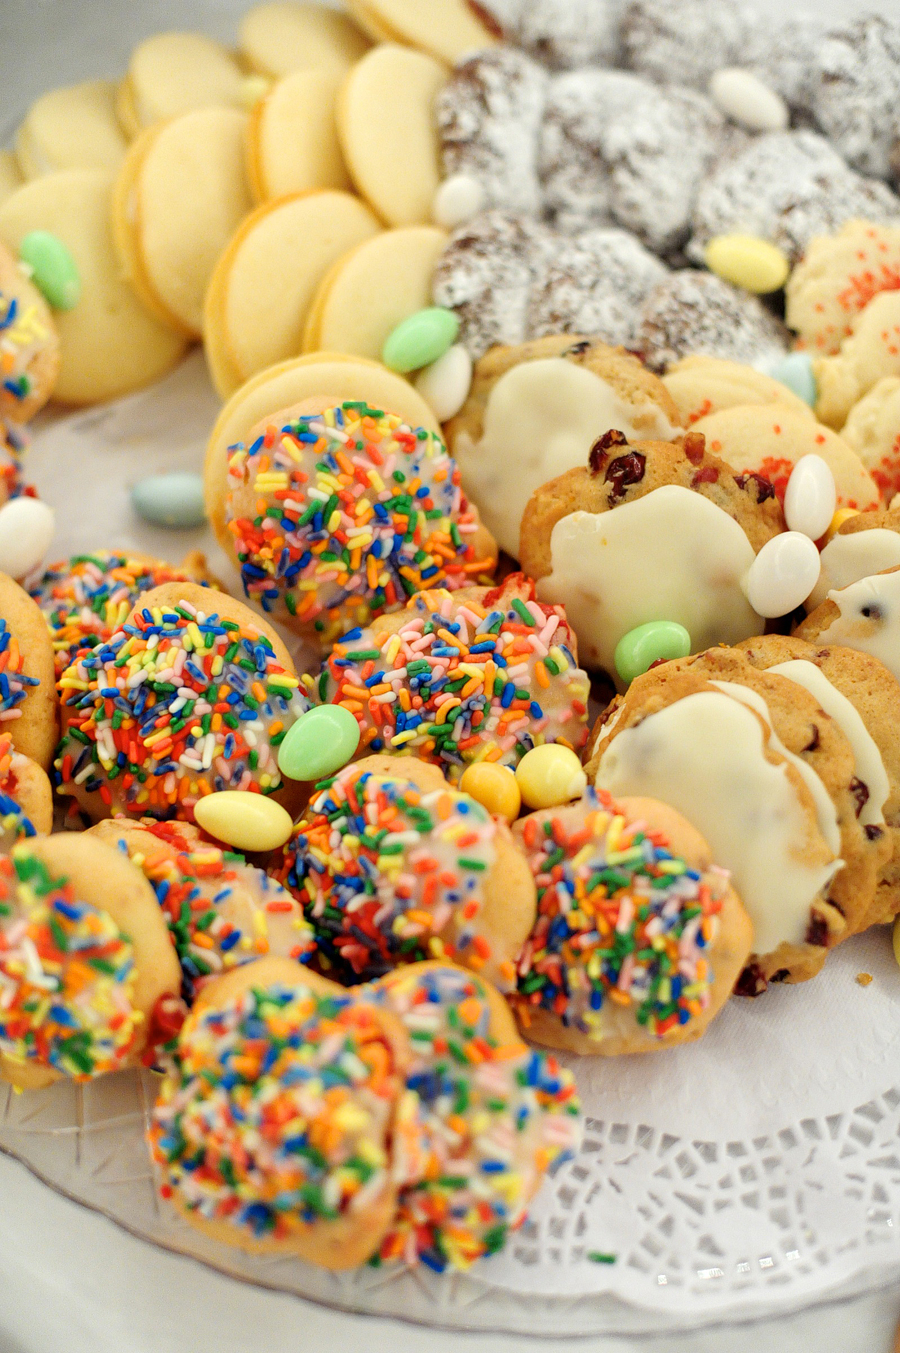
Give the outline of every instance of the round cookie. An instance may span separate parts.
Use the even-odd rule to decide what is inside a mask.
[[[818,390],[816,413],[820,420],[838,429],[844,426],[854,404],[881,379],[900,376],[900,290],[877,293],[851,321],[851,335],[842,341],[839,355],[814,359],[813,368]]]
[[[880,178],[897,177],[896,99],[900,88],[900,33],[896,12],[862,14],[830,29],[816,49],[812,87],[812,110],[817,123],[835,147],[853,167],[864,173]]]
[[[236,108],[211,107],[197,109],[146,129],[133,142],[116,182],[113,199],[113,232],[119,257],[128,279],[150,311],[172,327],[192,337],[201,337],[204,294],[219,256],[252,204],[245,169],[245,135],[248,117]]]
[[[772,634],[745,641],[739,647],[756,667],[771,669],[805,685],[819,700],[831,705],[832,717],[838,718],[853,747],[856,768],[854,792],[857,799],[859,820],[869,836],[886,829],[893,843],[893,856],[883,868],[872,909],[856,924],[856,930],[891,920],[900,908],[900,859],[897,849],[900,820],[900,752],[896,737],[897,721],[900,717],[900,685],[882,664],[868,654],[844,647],[817,646],[799,638]],[[820,674],[811,680],[810,665]]]
[[[828,948],[846,929],[845,919],[826,898],[840,864],[835,851],[839,844],[835,808],[821,782],[799,757],[789,755],[758,708],[746,702],[747,688],[721,689],[700,672],[673,671],[664,684],[658,680],[669,664],[638,677],[599,730],[587,771],[590,779],[614,796],[635,795],[658,798],[679,811],[706,839],[717,863],[728,871],[754,927],[753,955],[736,988],[741,994],[756,995],[772,980],[803,981],[817,974],[825,959]]]
[[[493,40],[491,27],[483,22],[478,8],[464,0],[441,0],[440,5],[423,9],[420,0],[348,0],[348,9],[360,26],[376,42],[402,43],[427,53],[439,61],[452,65],[470,52],[488,46]]]
[[[411,757],[436,763],[454,784],[469,764],[487,761],[514,766],[528,750],[541,743],[560,741],[580,753],[587,738],[588,676],[577,667],[575,640],[562,608],[542,605],[534,599],[534,585],[521,575],[511,575],[498,588],[468,588],[454,594],[441,590],[425,591],[410,599],[404,610],[381,617],[351,640],[338,640],[310,691],[319,701],[341,705],[353,713],[361,728],[358,755],[386,752],[401,760],[398,775]]]
[[[387,338],[402,321],[431,305],[431,284],[435,266],[447,242],[447,233],[433,226],[410,226],[382,232],[363,242],[335,263],[321,283],[308,315],[303,344],[305,351],[344,352],[379,361]]]
[[[832,589],[843,589],[874,574],[886,571],[900,565],[900,510],[871,510],[857,514],[843,522],[821,550],[821,570],[818,583],[806,603],[807,611],[819,606],[826,600]]]
[[[300,902],[316,936],[318,961],[343,981],[353,983],[376,978],[400,964],[431,958],[455,960],[507,991],[515,988],[515,961],[535,918],[535,893],[532,878],[504,820],[492,816],[471,797],[449,787],[437,766],[415,767],[416,782],[406,772],[411,762],[392,762],[388,770],[364,758],[324,783],[305,810],[271,872]]]
[[[15,256],[0,243],[0,421],[9,420],[17,424],[30,420],[52,395],[60,365],[60,347],[58,334],[50,308],[41,294],[19,267]]]
[[[10,732],[0,733],[0,852],[8,853],[17,840],[38,836],[46,836],[52,831],[53,821],[52,789],[46,772],[34,762],[14,749]]]
[[[184,32],[161,32],[146,38],[132,52],[126,75],[119,88],[117,111],[126,134],[130,137],[151,124],[198,108],[219,105],[240,106],[241,76],[239,65],[224,46],[204,34]]]
[[[737,5],[723,4],[716,0],[681,0],[676,11],[663,0],[628,0],[620,17],[620,38],[624,51],[624,64],[661,84],[680,84],[705,89],[709,79],[718,68],[739,64],[748,36],[748,18]]]
[[[615,674],[614,649],[621,638],[637,626],[660,619],[673,620],[688,629],[694,650],[719,642],[731,643],[761,631],[763,623],[750,606],[740,585],[759,549],[783,529],[782,512],[769,482],[753,474],[737,479],[722,461],[707,452],[702,436],[691,432],[678,442],[628,442],[612,431],[594,443],[588,467],[572,469],[536,491],[526,507],[521,531],[521,561],[524,572],[537,580],[537,598],[562,604],[578,638],[580,662]]]
[[[662,373],[681,359],[697,354],[712,356],[738,363],[758,363],[782,358],[788,349],[788,330],[756,297],[733,286],[711,273],[682,269],[672,273],[653,287],[641,305],[634,345],[650,369]]]
[[[238,562],[246,594],[297,632],[322,647],[351,627],[367,624],[373,615],[395,608],[416,591],[442,584],[452,590],[490,578],[496,563],[496,546],[459,488],[459,471],[439,437],[425,428],[412,428],[396,415],[353,401],[315,412],[284,410],[251,430],[248,441],[229,448],[221,540]]]
[[[707,842],[670,806],[647,798],[614,800],[589,788],[581,802],[530,814],[516,822],[513,833],[526,854],[538,891],[538,918],[518,960],[518,986],[513,1005],[524,1034],[535,1043],[587,1055],[610,1055],[661,1050],[700,1037],[729,997],[752,949],[752,926],[724,870],[715,867]]]
[[[883,506],[888,506],[900,489],[900,376],[881,378],[851,409],[846,422],[841,430],[841,437],[859,457],[868,470],[879,489]]]
[[[41,609],[48,627],[54,651],[56,675],[60,676],[80,652],[104,645],[126,620],[137,598],[143,593],[168,582],[214,582],[205,571],[205,557],[201,554],[188,555],[181,566],[174,566],[137,553],[125,555],[102,550],[89,555],[80,555],[52,564],[28,590]]]
[[[39,608],[23,589],[7,575],[0,573],[0,731],[10,733],[15,750],[28,757],[44,769],[50,767],[57,736],[56,696],[54,686],[53,648]]]
[[[700,418],[693,426],[696,432],[704,435],[711,451],[728,465],[736,475],[757,474],[767,478],[782,501],[791,471],[805,455],[815,454],[826,462],[834,476],[838,508],[870,509],[878,506],[880,499],[877,486],[859,458],[834,431],[789,404],[740,404]]]
[[[785,405],[806,418],[814,418],[812,408],[785,385],[751,366],[709,355],[696,354],[681,359],[670,366],[661,379],[677,408],[683,425],[689,428],[700,419],[738,405]]]
[[[900,565],[862,578],[842,588],[830,591],[827,598],[808,615],[795,630],[796,636],[818,645],[839,645],[859,650],[878,659],[900,681]]]
[[[351,194],[330,190],[296,194],[261,205],[246,217],[219,258],[208,287],[204,310],[204,340],[213,381],[224,400],[251,376],[299,352],[307,315],[317,288],[331,265],[352,247],[379,231],[378,222],[365,205]]]
[[[127,143],[116,114],[116,83],[105,80],[91,80],[71,86],[48,91],[32,104],[16,134],[16,154],[25,177],[30,179],[45,174],[72,168],[100,168],[116,171],[124,157]]]
[[[161,323],[143,307],[121,273],[113,246],[110,221],[112,178],[111,172],[92,168],[63,171],[28,182],[0,206],[0,239],[15,253],[22,239],[34,230],[45,230],[58,237],[70,250],[80,276],[81,294],[75,308],[54,315],[60,339],[61,364],[53,395],[62,402],[84,404],[111,399],[157,380],[180,359],[186,340]]]
[[[121,812],[134,816],[191,818],[194,804],[203,795],[232,787],[264,793],[288,792],[277,764],[277,748],[290,725],[309,708],[285,645],[264,619],[224,594],[190,583],[172,582],[142,594],[125,623],[102,646],[80,652],[60,678],[62,736],[55,763],[59,793],[72,796],[94,821]]]
[[[115,818],[94,825],[89,832],[121,850],[150,882],[162,909],[181,966],[183,995],[190,1005],[203,986],[221,973],[269,955],[306,963],[315,949],[313,933],[296,901],[261,869],[247,863],[243,856],[200,840],[195,828],[179,823],[163,823]]]
[[[329,1269],[347,1269],[365,1262],[377,1248],[392,1222],[397,1200],[391,1134],[410,1053],[403,1027],[388,1012],[355,1001],[332,983],[286,959],[269,958],[240,968],[208,984],[182,1028],[172,1062],[160,1087],[149,1132],[151,1149],[162,1176],[161,1193],[193,1227],[212,1239],[256,1253],[290,1253]]]
[[[614,66],[620,53],[616,7],[605,0],[542,0],[481,0],[477,7],[483,18],[493,20],[505,42],[514,44],[554,70],[576,69],[591,66]]]
[[[298,3],[294,0],[275,0],[255,5],[244,13],[240,20],[239,39],[242,56],[251,68],[277,80],[296,71],[332,71],[341,76],[368,50],[369,43],[354,22],[346,15],[313,3]]]
[[[156,1005],[178,996],[179,966],[152,889],[140,873],[113,849],[85,834],[65,833],[19,842],[8,855],[0,856],[0,893],[2,900],[0,961],[5,997],[0,1017],[0,1076],[20,1089],[41,1088],[65,1076],[81,1081],[140,1062],[153,1032]]]
[[[335,107],[343,75],[339,68],[302,68],[284,76],[251,109],[247,131],[247,168],[255,199],[260,202],[295,192],[324,188],[349,189],[351,185],[338,140]],[[309,6],[333,19],[343,19],[316,6]]]
[[[519,559],[519,536],[523,513],[532,494],[554,477],[585,463],[593,444],[612,427],[622,432],[627,439],[667,440],[681,429],[677,408],[657,378],[647,371],[635,357],[578,335],[557,335],[517,347],[493,349],[476,364],[470,396],[460,413],[447,425],[448,443],[460,467],[464,487],[479,507],[489,528],[505,551]]]
[[[378,1252],[382,1261],[424,1262],[431,1270],[467,1269],[478,1259],[501,1249],[510,1233],[519,1226],[546,1173],[574,1156],[581,1143],[579,1104],[572,1072],[561,1068],[554,1057],[531,1050],[519,1039],[512,1016],[501,996],[486,983],[447,963],[419,963],[390,974],[372,988],[367,997],[399,1018],[410,1036],[411,1062],[395,1126],[395,1170],[400,1186],[396,1217]]]
[[[792,272],[785,287],[787,324],[798,334],[801,345],[816,355],[833,355],[838,353],[844,339],[850,336],[854,319],[876,294],[900,287],[900,227],[881,225],[865,220],[850,220],[835,234],[815,237]]]
[[[375,47],[360,60],[347,75],[339,95],[337,111],[338,132],[344,158],[356,188],[389,226],[406,226],[429,221],[432,202],[440,181],[437,138],[434,120],[434,101],[446,78],[446,67],[430,56],[388,42]]]
[[[14,152],[10,150],[0,150],[0,204],[23,184],[24,178]]]

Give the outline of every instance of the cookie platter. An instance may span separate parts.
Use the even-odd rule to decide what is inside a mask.
[[[102,1212],[129,1230],[250,1282],[292,1292],[337,1307],[466,1329],[577,1334],[670,1331],[716,1321],[779,1312],[889,1282],[897,1266],[900,1106],[896,969],[885,930],[879,926],[838,946],[818,980],[798,986],[771,985],[761,1001],[729,1001],[702,1041],[649,1058],[560,1057],[575,1073],[586,1122],[582,1150],[547,1182],[504,1251],[459,1274],[390,1266],[332,1273],[290,1257],[245,1254],[201,1235],[160,1202],[144,1139],[156,1086],[150,1072],[130,1070],[83,1083],[62,1081],[37,1095],[5,1089],[0,1145],[61,1192]],[[231,593],[241,595],[239,574],[205,527],[174,531],[142,521],[128,505],[131,486],[151,474],[201,470],[206,439],[220,406],[198,353],[158,384],[118,401],[73,414],[43,414],[36,426],[26,472],[56,516],[53,558],[104,547],[173,559],[198,548]],[[289,640],[299,670],[314,665],[314,653],[295,636]],[[58,472],[63,464],[81,467],[75,482]]]

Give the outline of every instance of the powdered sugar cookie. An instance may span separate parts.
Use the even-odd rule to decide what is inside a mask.
[[[746,41],[748,27],[747,16],[737,5],[716,0],[682,0],[676,12],[662,0],[629,0],[622,13],[620,33],[626,65],[660,84],[685,85],[705,89],[711,75],[720,67],[738,64]]]
[[[383,232],[364,241],[335,264],[324,279],[310,308],[304,338],[306,351],[346,352],[379,361],[386,340],[400,322],[431,304],[432,273],[448,239],[446,233],[434,226],[411,226]]]
[[[240,21],[239,38],[242,55],[253,69],[278,79],[300,70],[329,70],[341,75],[368,50],[369,43],[358,27],[348,16],[316,4],[276,0],[255,5],[244,13]]]
[[[113,200],[113,229],[118,253],[127,276],[148,308],[165,322],[193,337],[201,336],[204,294],[218,257],[251,205],[245,170],[246,115],[234,108],[200,108],[145,130],[133,143],[117,180]]]
[[[439,183],[438,150],[434,111],[435,99],[446,78],[446,67],[427,55],[390,43],[377,46],[359,61],[346,77],[338,99],[337,124],[343,155],[356,188],[384,221],[395,227],[429,222],[433,198]]]
[[[16,135],[16,155],[27,179],[71,168],[100,168],[116,170],[124,157],[127,143],[116,114],[116,84],[105,80],[94,80],[46,92],[31,106]]]
[[[796,636],[812,643],[824,645],[839,645],[860,650],[880,660],[900,681],[900,565],[882,572],[867,576],[840,589],[832,589],[826,600],[816,607],[796,629]]]
[[[788,406],[796,413],[809,419],[815,419],[811,407],[785,385],[748,365],[708,355],[696,354],[681,359],[669,367],[661,379],[677,407],[684,426],[689,427],[704,417],[738,405],[770,405]]]
[[[52,831],[53,819],[52,789],[46,772],[32,760],[14,749],[10,732],[2,732],[0,736],[0,852],[8,853],[17,840],[38,836],[46,836]]]
[[[684,357],[701,354],[741,363],[751,363],[780,359],[787,351],[790,339],[787,329],[757,297],[735,287],[711,273],[681,268],[664,278],[646,295],[637,318],[634,345],[651,369],[660,373]]]
[[[52,394],[60,366],[60,348],[58,335],[51,311],[44,298],[19,267],[12,253],[0,243],[0,418],[18,424],[28,421],[46,402]]]
[[[665,440],[680,430],[678,412],[659,381],[634,357],[577,335],[546,337],[520,347],[496,348],[476,364],[471,392],[461,412],[447,426],[448,443],[461,469],[463,486],[485,515],[485,522],[505,551],[519,559],[519,534],[526,503],[540,486],[564,471],[585,464],[593,443],[612,427],[628,438]]]
[[[249,377],[299,352],[306,319],[317,288],[332,264],[355,245],[378,232],[378,222],[365,205],[349,193],[327,190],[292,195],[261,205],[245,219],[221,255],[210,280],[204,307],[204,339],[215,386],[226,399]]]
[[[900,375],[881,378],[851,409],[846,422],[841,430],[841,437],[859,457],[870,473],[880,492],[882,502],[886,507],[900,490]]]
[[[661,1050],[700,1037],[728,999],[752,949],[752,925],[724,870],[714,866],[710,849],[697,830],[668,805],[646,798],[615,800],[590,788],[578,803],[530,814],[515,823],[514,834],[525,853],[538,888],[538,918],[518,960],[518,988],[512,1003],[525,1036],[537,1043],[587,1055],[610,1055]]]
[[[199,108],[216,105],[240,107],[241,72],[238,64],[224,46],[206,35],[186,32],[161,32],[145,39],[133,50],[126,75],[119,88],[117,106],[119,118],[129,138],[149,124]]]
[[[818,390],[816,413],[821,420],[838,429],[843,426],[854,404],[881,379],[900,376],[900,290],[877,293],[852,320],[850,336],[844,339],[836,356],[815,358],[813,368]]]
[[[295,192],[324,188],[348,189],[351,185],[338,139],[335,110],[337,96],[343,76],[340,70],[327,67],[316,69],[303,68],[281,78],[251,110],[247,132],[247,165],[255,199],[260,202]],[[315,5],[317,12],[341,19]]]
[[[897,177],[896,101],[900,93],[900,28],[895,15],[868,13],[827,31],[816,50],[812,88],[812,109],[817,123],[843,157],[859,171],[880,178]]]
[[[773,485],[782,500],[791,470],[804,455],[816,454],[826,461],[835,478],[838,506],[863,510],[876,507],[880,501],[877,486],[859,458],[835,432],[787,404],[746,404],[723,409],[699,419],[693,428],[705,436],[710,450],[724,461],[739,475],[750,473],[761,475]]]
[[[57,725],[53,667],[53,649],[39,608],[19,585],[4,574],[0,574],[0,729],[11,734],[14,748],[46,769],[50,766],[57,735]]]
[[[900,228],[875,224],[864,220],[847,221],[838,234],[815,237],[791,274],[786,285],[786,321],[797,332],[803,346],[816,355],[833,355],[839,352],[843,340],[851,335],[853,320],[876,294],[900,287]]]
[[[161,1002],[178,998],[179,966],[152,889],[140,873],[113,848],[83,833],[65,833],[18,842],[9,855],[0,856],[3,946],[0,961],[6,995],[0,1020],[0,1076],[20,1089],[37,1089],[65,1077],[83,1081],[139,1062],[154,1032],[154,1011]]]
[[[110,172],[100,169],[74,169],[44,176],[24,185],[0,206],[0,239],[15,253],[22,239],[34,230],[45,230],[60,238],[72,254],[80,279],[80,297],[73,309],[53,313],[61,344],[61,364],[53,394],[63,402],[85,404],[116,397],[158,379],[177,362],[185,349],[185,338],[164,325],[143,306],[123,276],[113,246],[110,218],[113,181]]]
[[[510,0],[479,0],[478,11],[495,21],[505,41],[516,45],[552,69],[566,70],[592,66],[616,65],[619,52],[618,26],[616,8],[606,0]]]
[[[471,52],[489,45],[493,39],[491,28],[481,20],[478,10],[465,0],[441,0],[440,6],[424,10],[418,0],[349,0],[348,8],[361,27],[375,40],[403,43],[427,53],[450,66]]]

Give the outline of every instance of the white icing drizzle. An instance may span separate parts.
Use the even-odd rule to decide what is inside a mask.
[[[840,590],[829,591],[828,598],[839,608],[839,614],[829,627],[817,636],[817,643],[847,646],[869,654],[879,660],[900,680],[900,571],[866,577]]]
[[[615,795],[647,795],[669,803],[695,825],[709,843],[716,862],[731,871],[734,883],[754,924],[756,954],[770,953],[781,943],[802,943],[808,928],[810,907],[836,872],[840,861],[811,864],[803,859],[804,846],[811,839],[810,823],[783,763],[771,764],[764,755],[764,726],[751,708],[718,690],[692,694],[618,733],[602,755],[595,783]]]
[[[590,449],[597,438],[615,427],[630,440],[669,440],[683,430],[672,426],[661,408],[650,400],[635,405],[623,399],[611,384],[593,372],[561,357],[522,362],[501,376],[488,396],[481,439],[475,443],[464,433],[457,437],[452,451],[460,466],[464,490],[479,508],[483,521],[505,551],[518,559],[520,525],[528,500],[536,489],[567,470],[587,464]]]
[[[890,782],[878,747],[865,725],[858,711],[847,697],[837,689],[814,663],[800,659],[796,659],[772,666],[769,671],[782,675],[806,688],[817,700],[824,711],[834,719],[850,743],[853,752],[857,778],[866,786],[869,796],[859,815],[861,825],[884,824],[884,806],[890,794]]]
[[[635,626],[663,618],[682,624],[691,635],[693,652],[721,643],[731,644],[760,633],[765,626],[745,597],[739,583],[755,560],[754,551],[738,522],[704,496],[677,485],[668,485],[602,513],[575,512],[559,520],[551,535],[552,572],[536,584],[539,599],[563,603],[578,637],[580,661],[587,667],[601,667],[614,676],[614,651],[619,640]]]
[[[842,589],[869,576],[900,565],[900,532],[882,528],[874,528],[869,530],[834,536],[821,552],[821,571],[819,580],[806,604],[808,611],[821,604],[832,589]]]

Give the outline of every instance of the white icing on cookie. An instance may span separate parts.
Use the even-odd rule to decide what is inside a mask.
[[[900,565],[900,532],[881,527],[853,533],[835,535],[821,551],[821,571],[819,581],[806,603],[807,610],[811,610],[822,603],[832,589],[842,589],[869,576]]]
[[[677,485],[666,485],[642,497],[599,514],[577,511],[558,521],[551,535],[552,572],[536,583],[539,599],[563,603],[578,638],[580,661],[587,667],[601,667],[614,676],[614,651],[621,637],[637,626],[660,618],[678,622],[689,631],[695,653],[717,643],[733,644],[760,633],[764,626],[742,592],[740,582],[754,561],[754,551],[738,522],[704,496]]]
[[[829,627],[818,635],[816,641],[821,644],[842,645],[867,653],[879,660],[900,680],[900,571],[866,577],[843,589],[830,591],[827,597],[839,607],[839,614]]]
[[[630,440],[669,440],[683,430],[673,427],[660,407],[649,400],[638,405],[625,401],[608,382],[587,369],[560,357],[522,362],[501,376],[491,391],[485,409],[482,436],[476,443],[464,433],[457,437],[452,451],[460,466],[464,490],[479,508],[483,521],[505,551],[518,558],[521,519],[532,492],[566,470],[586,465],[592,444],[609,429],[618,429]]]
[[[869,796],[859,815],[860,824],[885,824],[883,808],[890,794],[890,783],[879,749],[858,712],[850,700],[831,683],[820,668],[811,662],[797,658],[773,666],[767,670],[782,675],[806,688],[816,699],[822,708],[838,725],[850,743],[854,757],[856,777],[866,786]]]
[[[808,928],[810,907],[836,872],[840,861],[809,863],[803,857],[811,836],[811,825],[783,763],[773,764],[765,759],[764,725],[750,708],[720,691],[705,691],[684,698],[619,733],[601,757],[595,783],[615,795],[645,795],[658,798],[678,809],[705,837],[718,864],[728,869],[754,925],[754,951],[759,954],[771,953],[781,942],[802,943]]]

